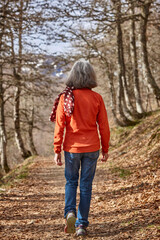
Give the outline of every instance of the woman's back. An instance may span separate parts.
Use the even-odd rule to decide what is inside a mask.
[[[97,93],[89,89],[85,88],[83,89],[77,89],[73,91],[74,97],[74,110],[72,115],[71,118],[67,118],[68,121],[67,121],[72,127],[74,131],[83,131],[88,129],[89,130],[96,127],[97,115],[98,114],[101,102],[101,96]]]
[[[71,117],[66,117],[66,133],[64,143],[64,149],[68,149],[65,151],[68,151],[72,149],[73,152],[79,152],[84,151],[82,152],[93,151],[99,149],[100,145],[97,129],[97,117],[100,110],[101,100],[101,96],[97,93],[89,89],[85,88],[81,89],[77,89],[73,91],[74,97],[74,109],[73,113]]]

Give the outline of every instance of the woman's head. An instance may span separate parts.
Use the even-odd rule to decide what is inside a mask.
[[[67,86],[72,87],[72,86],[76,88],[91,88],[89,89],[96,87],[97,85],[96,79],[96,75],[92,66],[88,61],[82,60],[76,61],[72,68],[66,83]]]

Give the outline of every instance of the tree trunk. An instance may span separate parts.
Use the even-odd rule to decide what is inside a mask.
[[[142,55],[142,59],[143,69],[144,77],[148,84],[151,88],[153,90],[154,96],[155,94],[156,99],[160,99],[160,89],[157,84],[152,74],[149,63],[148,58],[147,44],[147,40],[146,36],[147,26],[149,14],[150,7],[151,5],[151,1],[148,1],[142,5],[141,10],[141,16],[142,14],[140,21],[140,37],[141,45]]]
[[[131,20],[130,37],[130,50],[132,63],[133,69],[134,88],[135,100],[136,105],[136,109],[138,113],[143,115],[144,111],[142,104],[141,95],[140,95],[139,78],[138,68],[137,53],[136,45],[135,28],[135,21],[133,17]],[[134,15],[135,13],[134,4],[131,0],[131,14]]]
[[[106,71],[108,78],[108,84],[110,92],[110,102],[111,108],[115,123],[120,126],[124,126],[124,123],[118,118],[116,108],[116,96],[113,81],[114,83],[113,78],[113,74],[109,64],[105,58]]]
[[[123,44],[123,39],[121,25],[121,3],[119,0],[118,3],[114,0],[115,1],[112,0],[116,10],[116,14],[117,34],[117,45],[118,71],[118,85],[117,102],[119,115],[120,115],[124,124],[125,125],[129,125],[133,123],[132,119],[132,115],[134,112],[134,110],[129,98],[127,83],[126,78],[124,57]]]
[[[122,124],[123,126],[132,125],[133,121],[132,121],[124,114],[126,113],[123,106],[121,105],[126,103],[124,103],[124,92],[122,80],[121,74],[119,71],[118,82],[117,98],[117,103],[118,113],[120,116],[122,120]]]
[[[118,1],[112,0],[113,3],[116,11],[116,22],[117,30],[116,28],[117,34],[117,44],[118,72],[118,82],[119,80],[118,87],[118,95],[117,99],[118,109],[119,113],[122,118],[123,121],[126,125],[134,123],[133,122],[133,117],[137,116],[136,115],[136,113],[130,100],[129,94],[126,77],[126,71],[124,58],[123,39],[122,31],[121,26],[121,2],[120,0]]]
[[[14,122],[15,134],[15,138],[20,154],[24,159],[32,155],[31,154],[31,153],[25,149],[23,141],[21,134],[20,125],[20,115],[19,111],[20,103],[20,88],[18,85],[15,90],[15,94],[14,96],[15,100],[14,105]]]
[[[31,105],[32,104],[31,106],[29,120],[29,132],[28,130],[29,136],[29,144],[32,155],[37,155],[37,151],[34,144],[33,137],[33,132],[34,116],[34,100],[32,96],[32,101]]]
[[[14,71],[14,75],[16,83],[16,87],[14,97],[14,119],[15,133],[15,137],[18,148],[20,153],[23,158],[26,158],[32,155],[31,154],[28,150],[25,149],[23,141],[21,134],[20,125],[20,103],[21,85],[21,78],[20,73],[21,73],[22,55],[22,31],[23,15],[22,17],[23,11],[23,1],[21,0],[20,3],[19,22],[19,29],[18,27],[19,33],[19,57],[18,74],[17,74],[16,70],[15,66],[13,70]],[[14,48],[12,45],[12,49],[13,61],[14,59]]]
[[[7,162],[7,155],[6,150],[7,144],[7,140],[5,126],[4,108],[4,93],[2,75],[3,75],[2,72],[2,66],[0,66],[0,142],[1,146],[0,144],[1,156],[1,168],[3,172],[8,173],[10,169]]]
[[[10,169],[8,165],[7,158],[7,154],[6,150],[7,146],[7,139],[5,126],[5,122],[4,105],[4,96],[3,79],[3,72],[2,65],[0,65],[0,145],[1,157],[0,168],[0,172],[8,173]],[[0,53],[2,49],[2,39],[4,32],[4,24],[6,9],[5,5],[4,3],[3,10],[3,19],[1,32],[0,37]]]

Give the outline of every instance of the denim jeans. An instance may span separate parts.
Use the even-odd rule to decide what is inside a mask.
[[[75,226],[76,225],[77,226],[81,224],[87,227],[89,223],[88,218],[89,211],[92,191],[92,183],[95,173],[96,168],[97,160],[99,156],[99,151],[94,151],[96,152],[78,153],[74,153],[64,152],[65,156],[65,176],[66,180],[65,191],[65,211],[64,216],[66,217],[67,213],[71,211],[73,211],[76,215],[76,199],[79,174],[80,167],[81,167],[80,178],[80,200],[78,208],[77,219]]]

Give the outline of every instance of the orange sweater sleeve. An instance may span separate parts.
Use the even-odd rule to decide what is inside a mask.
[[[99,126],[99,130],[101,139],[102,151],[105,153],[107,153],[109,148],[110,132],[107,113],[102,96],[101,98],[101,102],[99,112],[97,117],[97,121]]]
[[[57,109],[56,116],[56,121],[54,133],[54,152],[56,153],[60,153],[61,151],[61,146],[63,141],[63,137],[65,125],[65,121],[64,104],[64,96],[63,94],[60,98]]]

